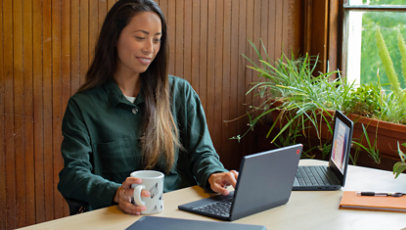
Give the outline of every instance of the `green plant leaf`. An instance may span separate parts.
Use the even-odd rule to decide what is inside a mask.
[[[400,174],[406,170],[406,163],[402,162],[396,162],[393,167],[393,173],[395,176],[396,179]]]
[[[393,63],[386,45],[382,35],[379,27],[377,27],[376,34],[376,39],[378,51],[378,53],[380,57],[389,81],[390,81],[392,90],[396,95],[400,95],[401,93],[401,89],[397,74],[396,73],[394,68]]]
[[[406,45],[404,40],[400,32],[400,30],[398,30],[397,33],[398,41],[398,45],[402,59],[401,57],[401,65],[403,76],[406,83]]]

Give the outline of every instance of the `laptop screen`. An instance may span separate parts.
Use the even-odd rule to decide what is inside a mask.
[[[330,159],[337,167],[339,171],[340,171],[343,175],[346,162],[345,163],[346,157],[347,159],[346,154],[349,154],[349,148],[348,148],[351,143],[349,143],[351,139],[351,128],[338,117],[336,117],[335,125],[334,130],[334,134],[332,146],[331,159]]]

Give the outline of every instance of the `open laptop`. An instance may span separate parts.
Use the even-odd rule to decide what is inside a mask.
[[[234,220],[287,203],[290,197],[293,182],[297,169],[303,145],[299,144],[290,146],[276,149],[250,155],[244,156],[241,163],[238,180],[234,191],[227,196],[219,195],[177,206],[181,210],[191,212],[223,220]]]
[[[344,186],[347,170],[348,161],[350,153],[353,129],[353,122],[339,111],[335,111],[334,128],[332,147],[328,166],[299,166],[294,182],[293,189],[297,191],[302,190],[315,190],[313,191],[322,190],[337,190]]]

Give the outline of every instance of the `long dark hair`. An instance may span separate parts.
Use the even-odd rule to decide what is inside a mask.
[[[112,79],[116,70],[118,57],[117,50],[117,44],[121,33],[124,28],[137,13],[144,12],[152,12],[157,14],[161,20],[161,30],[160,48],[155,58],[146,71],[140,74],[141,85],[145,98],[145,106],[143,134],[141,138],[143,157],[143,164],[145,168],[153,168],[163,153],[165,157],[167,165],[167,170],[170,170],[174,160],[175,147],[180,147],[178,139],[178,131],[170,109],[169,96],[168,69],[168,54],[167,27],[165,18],[157,3],[152,0],[118,0],[113,6],[107,14],[105,19],[96,45],[94,58],[87,73],[85,83],[80,87],[79,92],[99,86]]]

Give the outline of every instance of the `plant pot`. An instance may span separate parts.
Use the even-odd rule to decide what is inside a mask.
[[[379,149],[380,160],[382,165],[378,166],[379,164],[375,167],[383,168],[391,170],[394,162],[399,161],[398,148],[398,142],[401,144],[406,142],[406,125],[393,123],[370,118],[363,117],[355,114],[349,114],[348,117],[354,121],[354,126],[353,139],[360,140],[364,136],[364,132],[362,127],[362,123],[366,129],[371,145],[374,145],[376,141],[377,150]],[[357,163],[361,165],[368,164],[372,164],[371,160],[361,156],[360,157],[357,162]],[[365,138],[364,138],[361,144],[367,145]]]
[[[393,164],[397,161],[399,161],[398,148],[398,142],[401,144],[406,142],[406,125],[393,123],[370,118],[365,117],[355,114],[349,114],[347,115],[354,123],[353,140],[359,142],[364,146],[368,146],[362,125],[365,127],[371,146],[377,145],[376,146],[379,151],[379,162],[375,162],[371,156],[371,155],[366,152],[362,151],[358,155],[355,163],[359,165],[390,170],[392,170]],[[314,139],[331,140],[332,136],[324,120],[320,120],[321,117],[319,113],[318,121],[322,121],[318,125],[318,133],[310,123],[306,123],[306,127],[312,127],[302,131],[306,136]],[[273,120],[276,120],[281,114],[283,119],[279,119],[276,125],[279,129],[288,123],[288,119],[282,114],[286,111],[280,110],[275,110],[272,115]],[[354,148],[352,150],[352,155],[354,156],[356,152]],[[332,115],[334,111],[327,111]],[[331,120],[330,127],[332,124],[333,120]],[[281,102],[276,104],[280,106]],[[328,116],[325,112],[324,116]]]

